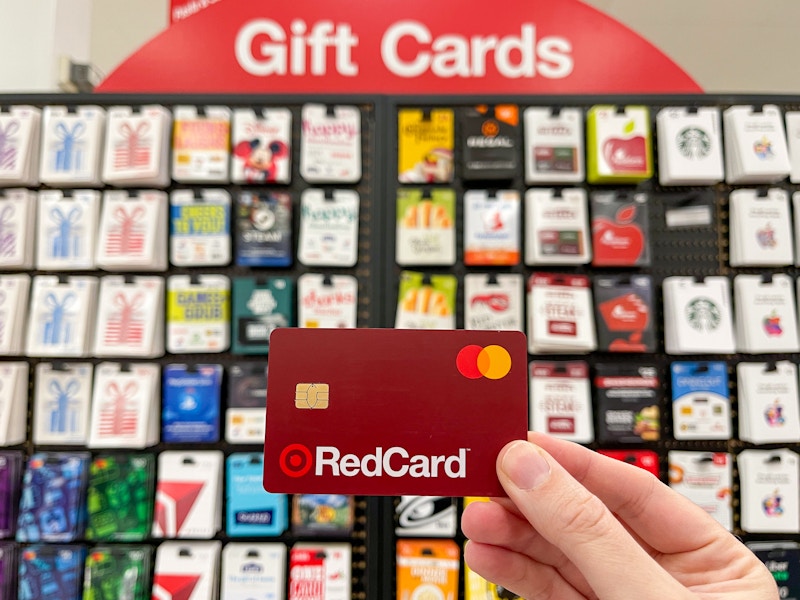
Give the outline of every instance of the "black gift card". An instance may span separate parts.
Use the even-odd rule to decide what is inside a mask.
[[[243,362],[230,367],[228,407],[239,408],[264,408],[267,389],[267,362]]]
[[[236,207],[236,264],[240,266],[269,267],[281,267],[290,266],[292,262],[292,201],[289,193],[268,191],[256,193],[247,191],[239,194]]]
[[[621,275],[599,276],[594,279],[594,296],[599,350],[614,352],[624,352],[643,353],[655,351],[654,318],[654,311],[651,276],[645,275],[625,276]]]
[[[602,364],[596,366],[594,385],[598,415],[597,440],[601,443],[633,443],[652,442],[660,439],[660,403],[661,391],[656,367],[651,365],[620,364],[616,365]]]
[[[517,105],[505,105],[487,106],[483,105],[467,109],[462,114],[461,125],[463,167],[463,179],[468,180],[505,180],[514,178],[519,172],[519,113]]]

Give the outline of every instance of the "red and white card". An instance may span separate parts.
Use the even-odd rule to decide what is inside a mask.
[[[536,273],[531,276],[528,282],[528,349],[533,354],[556,353],[565,354],[591,352],[597,348],[592,297],[589,278],[581,275],[542,273]]]
[[[100,220],[96,261],[97,266],[106,270],[117,271],[162,271],[166,269],[168,256],[167,247],[168,200],[165,192],[152,190],[139,192],[131,196],[125,191],[105,191]]]
[[[221,542],[213,541],[172,542],[168,541],[160,544],[157,549],[152,591],[152,600],[215,600],[218,596],[217,592]]]
[[[137,276],[127,279],[121,276],[108,276],[101,279],[98,306],[93,355],[100,357],[125,357],[154,358],[164,355],[164,279],[160,277]]]

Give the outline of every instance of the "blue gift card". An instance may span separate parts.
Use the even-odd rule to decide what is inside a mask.
[[[228,536],[277,536],[284,532],[288,525],[288,502],[286,494],[270,494],[263,489],[263,453],[234,453],[227,458],[226,479],[227,504],[226,527]]]
[[[75,453],[39,453],[32,455],[28,462],[23,481],[17,527],[16,540],[22,542],[70,542],[83,537],[86,520],[86,504],[85,500],[88,476],[89,453],[85,452]]]
[[[183,365],[168,365],[164,371],[163,403],[162,414],[162,441],[169,443],[212,443],[220,440],[220,395],[223,369],[221,365],[198,365],[190,367]]]
[[[48,546],[43,545],[24,548],[20,554],[19,569],[18,600],[80,600],[82,596],[82,580],[86,551],[84,547],[75,545],[56,545]]]
[[[727,364],[721,361],[703,362],[694,362],[680,361],[671,364],[672,393],[672,401],[678,401],[689,394],[699,392],[709,394],[721,399],[728,400],[729,394]]]

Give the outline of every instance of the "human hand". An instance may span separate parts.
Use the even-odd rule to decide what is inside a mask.
[[[497,474],[509,498],[469,504],[462,517],[462,530],[469,539],[464,558],[473,571],[529,600],[778,600],[778,590],[772,576],[758,558],[703,510],[642,469],[595,453],[581,446],[536,433],[529,433],[529,442],[511,442],[498,455]]]

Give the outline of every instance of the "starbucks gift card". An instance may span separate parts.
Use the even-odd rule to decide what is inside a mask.
[[[664,279],[663,287],[665,345],[667,354],[733,354],[736,349],[730,293],[730,281],[725,276],[710,276],[698,280],[692,277],[670,276]]]
[[[739,439],[756,444],[800,442],[800,399],[798,395],[798,383],[797,366],[790,361],[784,360],[773,363],[760,363],[740,362],[737,366],[737,377],[739,428]]]
[[[445,188],[436,188],[428,190],[420,188],[400,188],[397,193],[396,240],[395,258],[398,265],[454,265],[456,258],[456,195],[454,190]]]
[[[578,108],[561,108],[557,110],[541,107],[529,107],[524,110],[525,144],[525,182],[529,184],[549,183],[553,184],[582,182],[584,178],[584,142],[583,111]]]
[[[729,262],[732,267],[751,266],[788,266],[794,264],[794,242],[788,192],[778,188],[771,188],[762,196],[758,190],[738,189],[731,192],[729,199],[730,229],[729,238]]]
[[[670,364],[673,425],[673,435],[676,440],[727,440],[732,437],[731,420],[731,404],[727,364],[721,361],[699,362],[676,361]]]
[[[765,276],[738,274],[734,279],[735,315],[737,349],[742,352],[752,354],[775,353],[800,353],[800,340],[798,340],[797,309],[795,298],[795,284],[790,276],[783,274]]]
[[[519,173],[519,151],[520,139],[518,106],[510,104],[482,105],[463,109],[460,120],[462,144],[461,152],[462,160],[462,177],[466,180],[511,180]]]
[[[588,263],[591,259],[591,241],[589,233],[588,203],[585,190],[579,188],[563,189],[542,188],[544,189],[529,189],[525,195],[525,265],[575,265]]]
[[[719,109],[715,107],[703,107],[691,109],[684,107],[669,107],[660,110],[656,118],[659,164],[659,183],[664,186],[689,185],[711,185],[723,180],[724,174],[721,123]]]
[[[437,183],[448,183],[453,180],[454,166],[453,154],[454,146],[454,111],[448,108],[400,108],[398,112],[398,179],[400,183],[424,184]]]

